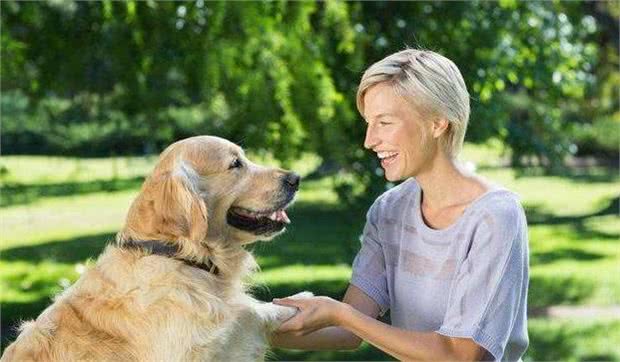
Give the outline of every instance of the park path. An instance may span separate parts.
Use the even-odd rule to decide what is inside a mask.
[[[620,305],[604,306],[598,306],[584,305],[580,306],[560,305],[534,309],[529,311],[529,317],[541,317],[555,319],[564,319],[589,318],[620,319]]]

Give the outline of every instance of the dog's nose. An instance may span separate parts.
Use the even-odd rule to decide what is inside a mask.
[[[286,175],[284,179],[286,185],[295,190],[298,190],[300,182],[301,177],[295,173],[291,172]]]

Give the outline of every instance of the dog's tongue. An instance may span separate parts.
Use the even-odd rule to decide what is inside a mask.
[[[291,222],[286,213],[284,210],[280,210],[276,212],[277,214],[277,218],[279,221],[283,221],[288,224],[289,223]]]

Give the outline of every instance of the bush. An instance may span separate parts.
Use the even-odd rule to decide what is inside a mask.
[[[589,124],[582,124],[577,128],[575,137],[579,155],[594,155],[606,157],[617,157],[620,145],[620,112],[617,112],[610,116],[597,119],[593,122]]]

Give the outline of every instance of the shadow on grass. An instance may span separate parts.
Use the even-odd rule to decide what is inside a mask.
[[[348,285],[348,281],[341,281],[328,280],[324,281],[307,281],[296,283],[283,283],[267,285],[255,285],[250,292],[258,299],[269,302],[274,298],[280,298],[287,297],[302,291],[310,291],[316,295],[328,296],[335,299],[342,299]]]
[[[52,303],[50,297],[44,297],[30,303],[22,303],[2,302],[2,316],[0,334],[1,332],[1,349],[2,351],[17,337],[19,324],[24,321],[34,319],[48,306]]]
[[[563,321],[543,319],[535,319],[530,321],[529,329],[530,345],[523,361],[618,361],[620,357],[617,344],[613,342],[614,336],[611,332],[620,328],[620,321],[593,321],[586,322],[577,320],[573,321]]]
[[[589,261],[601,259],[607,256],[603,254],[590,252],[578,249],[570,248],[565,248],[546,252],[532,252],[530,259],[530,263],[533,265],[537,265],[551,263],[564,259],[567,259],[581,261]]]
[[[293,264],[313,265],[320,264],[324,265],[351,264],[360,246],[359,239],[365,220],[364,216],[354,215],[349,210],[328,206],[324,207],[316,204],[299,202],[287,212],[292,220],[292,224],[284,234],[269,242],[259,242],[252,247],[254,255],[258,256],[262,271]]]
[[[27,184],[6,184],[2,186],[2,197],[0,200],[0,207],[4,207],[27,204],[34,202],[43,197],[55,197],[85,194],[99,192],[111,192],[139,188],[144,180],[143,176],[134,178],[122,179],[98,180],[79,182],[71,182],[40,184],[29,185]]]
[[[0,260],[11,261],[21,260],[35,263],[45,260],[51,260],[62,263],[75,263],[83,261],[91,257],[96,258],[103,250],[106,244],[114,239],[115,234],[109,233],[101,233],[103,234],[88,235],[70,239],[56,240],[43,244],[32,245],[19,247],[3,250],[0,254]]]
[[[279,360],[284,361],[393,361],[397,360],[384,353],[380,350],[368,344],[363,344],[359,349],[352,351],[297,351],[280,349],[276,349],[272,351],[266,360],[271,361],[275,361]]]
[[[536,225],[540,224],[553,225],[582,223],[586,220],[593,217],[612,215],[620,216],[620,196],[616,196],[603,201],[604,206],[599,210],[595,212],[587,214],[572,216],[557,216],[551,213],[547,212],[539,205],[527,207],[526,210],[529,225]]]
[[[598,239],[616,241],[620,240],[620,235],[614,233],[610,233],[594,230],[586,224],[587,220],[594,217],[613,215],[620,216],[620,195],[604,201],[605,206],[598,211],[587,214],[572,216],[558,216],[545,210],[542,206],[538,205],[529,206],[525,208],[528,221],[528,225],[532,226],[537,225],[569,225],[575,231],[575,235],[579,240],[588,239]]]
[[[594,293],[596,286],[591,282],[573,277],[559,277],[555,275],[551,277],[531,276],[528,292],[528,308],[536,315],[537,310],[548,306],[562,304],[578,304],[586,299]]]

